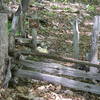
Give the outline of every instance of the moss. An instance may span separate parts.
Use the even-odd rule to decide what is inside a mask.
[[[44,59],[41,57],[36,57],[31,56],[27,57],[27,60],[39,61],[42,61]]]
[[[56,5],[54,5],[50,7],[54,10],[59,9],[60,9],[60,7]]]

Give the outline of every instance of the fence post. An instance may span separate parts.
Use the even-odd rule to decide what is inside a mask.
[[[90,62],[95,64],[99,64],[98,55],[98,39],[100,32],[100,16],[95,16],[94,19],[94,23],[92,35],[91,42],[92,42],[90,54]],[[92,66],[90,68],[90,73],[97,73],[98,71],[98,69]]]
[[[76,18],[73,22],[73,54],[74,58],[79,59],[79,33],[78,24],[78,20]]]
[[[35,11],[33,16],[32,16],[34,23],[33,22],[32,35],[32,41],[33,49],[36,50],[37,50],[37,30],[39,26],[38,24],[39,24],[38,20],[38,16],[37,13],[38,15],[37,11]]]
[[[32,31],[32,45],[34,50],[38,49],[37,48],[37,32],[36,28],[33,28]]]
[[[0,11],[0,89],[3,84],[6,86],[7,86],[6,81],[4,84],[4,82],[6,79],[7,74],[9,69],[9,65],[8,61],[5,61],[9,58],[8,55],[8,31],[7,26],[8,22],[7,15],[6,13],[1,13]],[[8,78],[9,77],[7,82],[8,82],[10,78],[8,74]]]

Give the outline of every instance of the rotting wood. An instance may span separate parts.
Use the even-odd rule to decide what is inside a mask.
[[[37,62],[29,60],[21,60],[17,63],[23,64],[21,65],[24,65],[24,68],[33,69],[34,71],[34,69],[38,71],[46,72],[51,74],[60,75],[68,76],[72,76],[77,78],[90,79],[100,80],[100,74],[99,73],[97,74],[91,74],[84,71],[78,70],[79,69],[70,68],[66,66],[64,66],[60,64],[55,63],[51,63]]]
[[[98,86],[90,84],[77,81],[66,78],[56,76],[45,74],[43,74],[39,72],[35,72],[23,70],[21,70],[21,69],[17,71],[14,75],[18,77],[21,77],[34,79],[43,81],[47,81],[52,83],[55,84],[59,84],[66,87],[72,88],[77,90],[86,91],[84,92],[89,92],[97,94],[100,94],[100,86]]]
[[[36,52],[20,51],[16,52],[18,51],[15,51],[16,55],[18,53],[19,54],[26,55],[30,55],[34,56],[43,57],[56,60],[65,62],[69,62],[73,63],[86,65],[90,66],[94,66],[95,67],[100,68],[100,64],[94,64],[87,61],[77,60],[72,58],[64,57],[59,56],[54,54],[48,54]],[[13,54],[14,53],[10,54],[13,55]]]

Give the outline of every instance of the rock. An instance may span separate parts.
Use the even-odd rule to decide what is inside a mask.
[[[72,100],[74,99],[68,98],[62,98],[62,100]]]
[[[40,91],[42,91],[46,92],[47,90],[48,89],[44,86],[43,86],[36,88]]]
[[[42,53],[48,53],[48,50],[45,48],[37,47],[37,51],[41,52]]]
[[[65,90],[64,93],[69,95],[73,95],[73,92],[70,90]]]
[[[7,100],[14,100],[10,97],[8,97]]]

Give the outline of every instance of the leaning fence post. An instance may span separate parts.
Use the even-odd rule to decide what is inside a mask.
[[[32,45],[34,50],[38,49],[37,48],[37,32],[36,28],[33,28],[32,31]]]
[[[32,15],[33,19],[34,23],[33,22],[32,35],[32,45],[34,50],[38,49],[37,48],[37,30],[39,22],[38,24],[38,18],[37,11],[35,11],[33,17]]]
[[[90,54],[90,62],[95,64],[99,64],[98,55],[98,38],[100,34],[100,16],[95,16],[94,19],[94,23],[92,35],[91,42],[92,42]],[[93,73],[97,73],[98,71],[98,69],[92,66],[91,68],[90,66],[90,72]]]
[[[79,59],[79,33],[78,24],[78,20],[76,18],[73,22],[73,54],[74,58]]]

